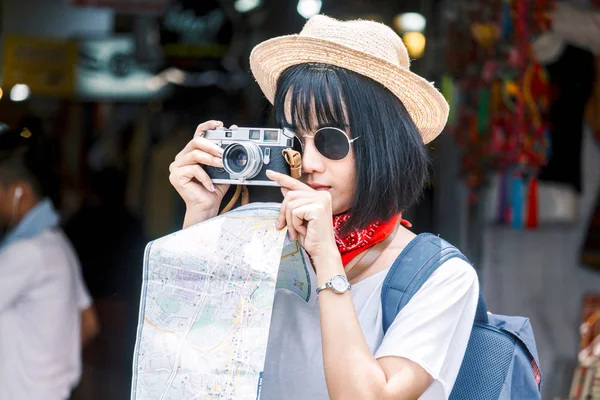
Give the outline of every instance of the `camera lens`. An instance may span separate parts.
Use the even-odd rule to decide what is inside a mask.
[[[251,179],[256,176],[262,167],[262,153],[259,147],[255,144],[251,142],[243,142],[229,145],[225,150],[223,156],[223,162],[225,170],[230,174],[232,179],[246,180]]]
[[[235,172],[242,172],[246,166],[248,162],[248,155],[242,147],[238,147],[232,151],[229,155],[229,159],[231,160],[230,165]]]

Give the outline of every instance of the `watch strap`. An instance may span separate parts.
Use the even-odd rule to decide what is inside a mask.
[[[346,291],[351,290],[352,286],[347,278],[342,275],[338,274],[339,275],[334,275],[330,280],[323,285],[317,288],[316,289],[317,296],[321,291],[328,289],[331,289],[334,293],[339,294],[345,293]],[[345,291],[343,292],[339,292],[333,289],[333,279],[338,276],[342,276],[343,277],[345,281],[347,286]]]
[[[317,295],[322,291],[328,289],[332,287],[332,283],[333,282],[329,281],[320,287],[316,288],[316,291]]]

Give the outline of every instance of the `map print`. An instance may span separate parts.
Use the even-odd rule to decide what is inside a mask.
[[[310,300],[311,285],[308,267],[312,268],[308,263],[306,254],[300,247],[296,241],[289,241],[287,238],[281,256],[281,262],[280,262],[276,288],[279,289],[281,288],[291,290],[297,294],[307,302]]]
[[[236,400],[257,399],[259,395],[277,278],[286,231],[275,229],[279,205],[255,203],[152,242],[146,248],[140,317],[134,361],[132,400],[188,400],[205,399]],[[290,266],[280,278],[303,298],[308,299],[310,288],[303,257],[294,241],[286,246],[283,255]]]

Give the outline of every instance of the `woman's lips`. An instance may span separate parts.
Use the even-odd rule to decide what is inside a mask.
[[[324,185],[320,184],[312,183],[307,186],[309,186],[313,189],[318,191],[329,190],[331,189],[331,186]]]

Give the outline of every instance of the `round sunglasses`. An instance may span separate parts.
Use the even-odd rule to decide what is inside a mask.
[[[304,148],[304,138],[312,138],[316,149],[324,157],[336,161],[343,160],[350,152],[350,145],[360,137],[350,139],[344,130],[333,127],[324,127],[319,129],[312,135],[299,135],[291,131],[299,144],[302,151]]]

